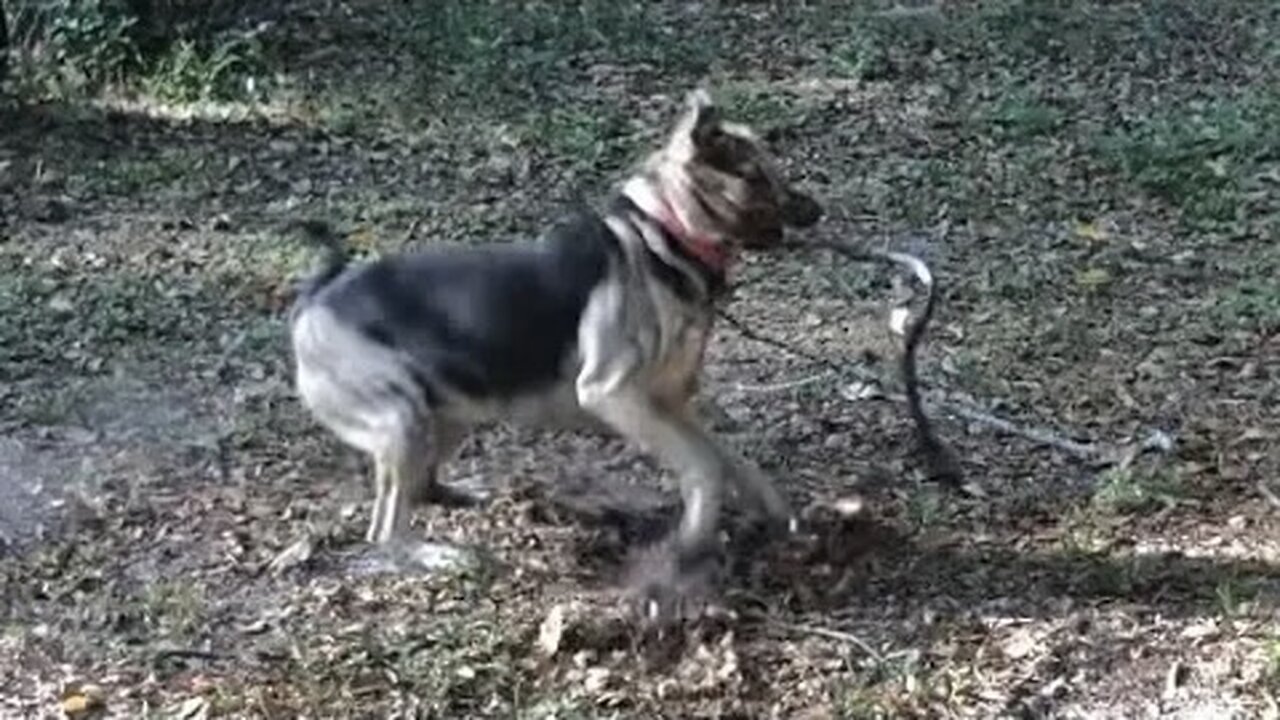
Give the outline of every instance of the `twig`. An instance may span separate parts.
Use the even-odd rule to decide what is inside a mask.
[[[401,244],[403,246],[407,245],[414,240],[418,229],[422,222],[422,217],[415,217],[407,230]]]
[[[859,379],[881,379],[873,373],[854,366],[849,368],[843,367],[827,358],[811,353],[805,350],[767,336],[761,335],[721,308],[716,311],[720,317],[746,339],[764,344],[821,365],[832,371],[843,374],[853,374],[857,377],[860,369],[866,376]]]
[[[829,377],[833,374],[834,370],[828,370],[821,373],[794,380],[776,383],[757,385],[739,383],[735,384],[734,389],[740,392],[759,393],[767,393],[784,391],[815,383]]]
[[[972,405],[947,398],[944,394],[936,390],[925,390],[924,401],[936,410],[940,410],[972,422],[992,427],[998,431],[1022,437],[1038,444],[1054,448],[1081,460],[1090,461],[1106,457],[1106,451],[1095,444],[1082,444],[1062,437],[1057,433],[1047,429],[1020,424],[1000,417]],[[885,378],[871,370],[854,364],[842,366],[829,359],[790,344],[758,333],[724,310],[720,310],[719,315],[744,338],[767,345],[818,364],[840,374],[861,380],[885,384]],[[906,401],[906,396],[890,393],[889,398],[896,401]],[[1276,504],[1280,508],[1280,498]]]
[[[1100,460],[1106,454],[1095,444],[1081,444],[1063,437],[1047,429],[1021,425],[993,415],[977,408],[949,400],[928,398],[929,403],[940,409],[968,420],[993,427],[999,431],[1019,436],[1037,443],[1057,449],[1082,460]]]
[[[1280,510],[1280,497],[1271,488],[1264,479],[1257,480],[1257,488],[1260,494],[1275,508]]]
[[[224,654],[208,651],[186,648],[170,648],[157,651],[153,659],[153,664],[158,665],[168,659],[198,659],[210,661],[226,659],[231,657]]]
[[[821,637],[849,644],[859,648],[878,664],[884,662],[884,656],[871,645],[854,634],[829,628],[805,624],[799,624],[765,618],[764,620],[768,625],[788,632]]]

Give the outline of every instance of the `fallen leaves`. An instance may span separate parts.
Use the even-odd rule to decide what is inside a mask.
[[[268,569],[274,574],[279,575],[293,568],[303,565],[311,559],[315,549],[315,542],[310,534],[306,534],[287,547],[273,558],[268,565]]]
[[[75,685],[64,691],[61,701],[61,708],[68,718],[75,720],[87,717],[93,712],[106,709],[106,694],[103,688],[95,684],[89,683]]]

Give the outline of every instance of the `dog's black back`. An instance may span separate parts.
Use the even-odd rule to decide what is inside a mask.
[[[511,396],[539,390],[555,383],[576,343],[579,320],[590,294],[607,273],[610,254],[619,250],[606,224],[596,214],[581,210],[551,229],[541,243],[522,247],[496,246],[428,251],[386,258],[346,270],[303,302],[323,304],[340,320],[375,342],[407,355],[429,399],[438,393],[438,381],[476,399]]]

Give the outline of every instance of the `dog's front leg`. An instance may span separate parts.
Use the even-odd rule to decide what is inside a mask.
[[[724,483],[730,469],[713,439],[687,415],[670,409],[633,384],[602,393],[584,392],[581,401],[584,408],[601,419],[620,434],[651,453],[678,474],[684,512],[673,540],[674,547],[646,559],[651,562],[639,566],[638,589],[650,615],[669,614],[673,608],[692,596],[705,593],[719,564],[718,525],[724,494]]]
[[[724,463],[719,449],[709,435],[688,416],[670,410],[638,388],[627,387],[584,402],[584,407],[601,419],[617,432],[654,455],[678,475],[684,509],[677,535],[678,548],[683,554],[702,555],[714,545],[723,498],[728,466]]]

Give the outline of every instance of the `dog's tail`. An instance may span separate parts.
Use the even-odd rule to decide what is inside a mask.
[[[319,266],[298,288],[297,301],[305,301],[322,289],[343,271],[349,261],[348,254],[339,237],[327,223],[313,218],[291,222],[289,228],[300,231],[308,243],[323,252]]]

